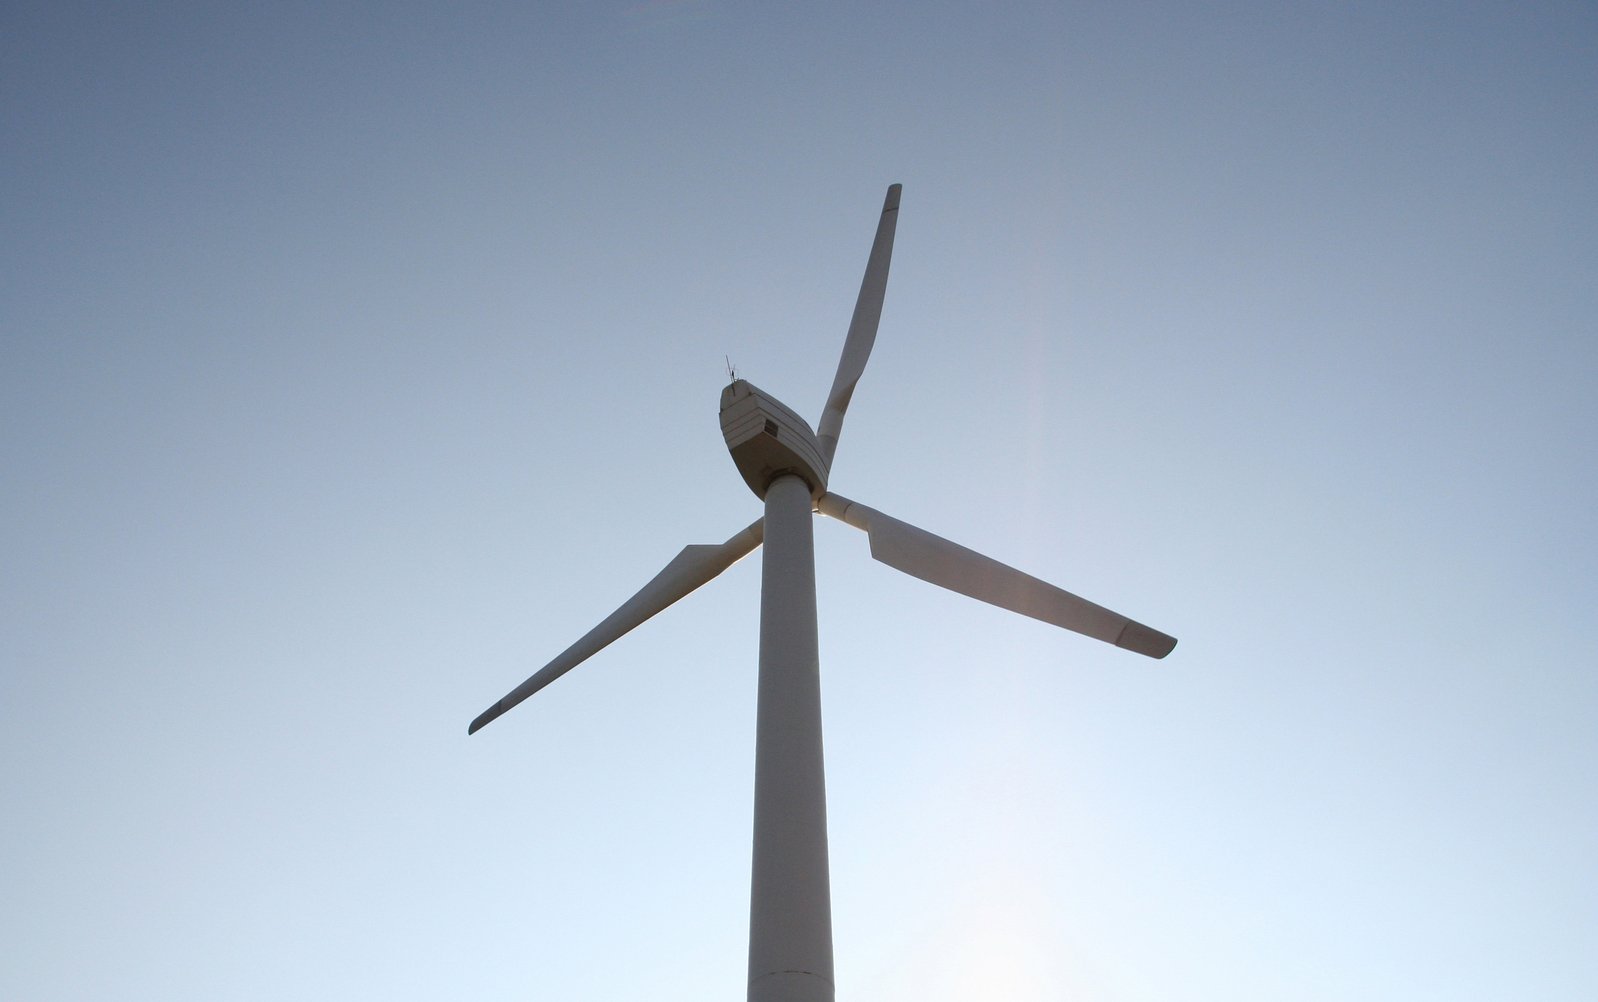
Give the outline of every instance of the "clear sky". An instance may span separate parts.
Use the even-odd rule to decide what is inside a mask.
[[[832,376],[885,186],[906,186],[884,319],[833,469],[839,492],[1023,568],[1180,637],[1173,656],[1155,663],[936,589],[870,561],[863,534],[825,519],[815,526],[840,1000],[1580,1000],[1598,997],[1598,658],[1598,472],[1598,15],[1591,4],[748,4],[684,2],[579,4],[6,4],[0,27],[0,991],[4,999],[741,999],[744,993],[759,554],[469,740],[466,722],[614,608],[688,542],[720,542],[760,512],[722,447],[715,415],[725,362],[815,420]]]

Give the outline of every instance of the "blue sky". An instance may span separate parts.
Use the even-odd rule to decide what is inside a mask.
[[[685,543],[721,541],[759,513],[721,444],[715,416],[724,363],[815,419],[829,386],[885,186],[906,185],[887,307],[833,470],[839,492],[1077,591],[1182,639],[1159,664],[951,595],[872,562],[861,533],[823,519],[816,531],[839,997],[893,1000],[1584,999],[1598,991],[1598,681],[1592,652],[1598,284],[1598,15],[1580,4],[1113,5],[743,5],[684,2],[568,5],[9,5],[0,20],[0,803],[0,996],[23,999],[741,998],[744,978],[759,558],[753,556],[469,741],[466,722],[630,595]]]

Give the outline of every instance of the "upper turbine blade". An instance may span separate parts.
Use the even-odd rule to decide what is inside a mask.
[[[901,184],[894,184],[889,187],[835,379],[817,430],[818,442],[829,465],[835,452],[845,412],[855,387],[862,374],[874,343],[884,301],[901,192]]]
[[[817,511],[868,532],[872,557],[915,577],[980,600],[1154,658],[1163,658],[1175,647],[1176,639],[976,552],[833,493],[826,493],[818,500]]]
[[[468,734],[475,732],[620,637],[715,577],[760,545],[763,539],[763,519],[755,522],[721,544],[688,545],[655,577],[617,610],[549,663],[472,721]]]

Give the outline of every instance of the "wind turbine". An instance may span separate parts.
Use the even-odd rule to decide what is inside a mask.
[[[847,407],[873,347],[884,298],[902,187],[889,187],[833,386],[815,433],[796,412],[737,377],[721,392],[720,417],[724,438],[741,475],[764,505],[764,516],[720,544],[687,545],[659,574],[601,623],[474,720],[468,733],[475,732],[629,631],[710,580],[763,543],[748,996],[749,1002],[833,1002],[834,992],[812,523],[816,511],[867,532],[872,557],[896,569],[948,589],[1150,657],[1162,658],[1174,648],[1176,639],[976,552],[828,491],[828,475]]]

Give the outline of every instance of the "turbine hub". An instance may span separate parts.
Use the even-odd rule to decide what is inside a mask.
[[[803,479],[809,487],[813,501],[825,493],[829,466],[811,428],[799,415],[768,394],[742,379],[736,379],[721,392],[720,421],[726,443],[740,474],[757,496],[763,499],[771,483],[779,476],[792,474]]]

